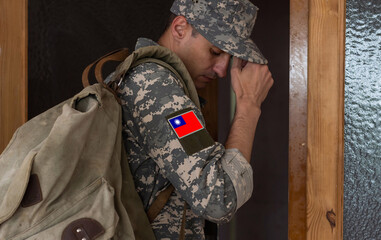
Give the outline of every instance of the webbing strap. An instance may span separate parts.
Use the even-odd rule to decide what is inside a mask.
[[[186,215],[186,211],[187,205],[186,201],[184,201],[184,205],[182,218],[182,222],[180,232],[179,240],[185,240],[185,229]]]
[[[178,79],[182,83],[185,94],[193,101],[196,106],[200,109],[200,105],[198,95],[193,81],[189,73],[184,64],[178,56],[174,53],[168,49],[162,46],[146,46],[148,47],[143,47],[135,51],[122,63],[118,66],[113,77],[110,81],[120,81],[131,67],[146,62],[151,62],[156,63],[168,69],[175,74]]]
[[[168,201],[174,189],[173,185],[170,185],[168,188],[161,192],[155,200],[151,205],[147,213],[150,223],[152,223]],[[138,60],[132,64],[133,65],[129,68],[133,68],[141,64],[150,62],[158,64],[168,69],[175,74],[178,80],[180,80],[183,86],[186,86],[186,85],[183,79],[180,75],[172,66],[165,62],[158,59],[152,58],[144,58]],[[184,200],[184,207],[182,216],[182,220],[180,232],[179,240],[185,240],[185,230],[186,214],[186,210],[187,204]],[[184,87],[185,95],[190,96],[188,88]]]
[[[199,100],[194,99],[194,98],[189,91],[190,90],[186,87],[187,85],[184,80],[176,70],[169,64],[161,60],[154,58],[142,58],[133,63],[131,67],[130,66],[131,69],[141,64],[146,63],[155,63],[164,67],[165,68],[169,69],[172,73],[176,75],[177,79],[180,80],[180,81],[184,87],[185,88],[183,88],[186,95],[200,108],[199,104]]]
[[[148,218],[150,223],[152,223],[168,201],[172,193],[175,189],[173,185],[169,185],[168,188],[163,191],[159,193],[158,197],[155,200],[151,205],[147,213]],[[179,240],[184,240],[185,238],[185,233],[186,213],[187,204],[185,200],[183,209],[182,220],[180,231]]]
[[[151,224],[153,222],[156,217],[160,212],[167,202],[171,194],[174,190],[174,189],[173,185],[169,185],[169,187],[163,191],[159,193],[158,197],[155,200],[151,205],[147,213],[148,218]]]

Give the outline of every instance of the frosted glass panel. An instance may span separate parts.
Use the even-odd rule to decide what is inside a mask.
[[[345,157],[344,213],[344,240],[381,239],[381,0],[347,0],[346,58],[345,97]]]

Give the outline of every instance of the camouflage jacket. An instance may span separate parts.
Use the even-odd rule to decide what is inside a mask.
[[[181,83],[171,71],[155,63],[143,63],[130,70],[126,75],[120,86],[118,93],[122,102],[123,118],[123,138],[136,188],[147,211],[157,195],[171,184],[176,188],[167,203],[152,224],[156,239],[178,239],[185,200],[187,204],[185,234],[186,239],[204,239],[203,225],[205,219],[218,223],[223,223],[229,221],[240,206],[250,198],[253,188],[252,177],[252,168],[237,149],[225,149],[223,145],[217,142],[208,147],[188,155],[174,130],[167,119],[168,116],[181,110],[186,109],[193,111],[201,123],[205,126],[204,120],[201,112],[184,92]],[[151,40],[140,38],[136,45],[136,49],[147,46],[158,45]]]

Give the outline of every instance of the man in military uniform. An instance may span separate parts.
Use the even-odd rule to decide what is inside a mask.
[[[120,85],[119,92],[123,109],[123,136],[131,171],[134,177],[135,186],[147,211],[158,195],[172,184],[174,190],[166,204],[151,224],[157,239],[178,239],[185,205],[185,239],[204,239],[203,224],[205,219],[218,223],[228,222],[237,210],[251,197],[253,186],[252,168],[249,163],[256,126],[261,112],[260,107],[273,83],[272,77],[267,66],[267,61],[250,38],[251,32],[256,18],[257,8],[247,0],[175,0],[170,11],[176,15],[157,43],[151,40],[142,38],[137,41],[136,50],[149,46],[162,46],[173,52],[174,56],[186,69],[192,81],[187,88],[174,72],[154,62],[140,64],[128,71]],[[212,141],[205,128],[204,120],[197,100],[191,99],[184,89],[204,88],[209,82],[225,76],[231,60],[231,79],[237,102],[235,115],[228,139],[225,145]]]

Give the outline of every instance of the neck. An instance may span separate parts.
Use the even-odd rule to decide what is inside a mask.
[[[166,32],[163,33],[159,39],[157,43],[161,46],[165,47],[171,50],[172,51],[174,51],[173,44],[173,43],[171,39],[168,35],[169,35],[167,30]]]

